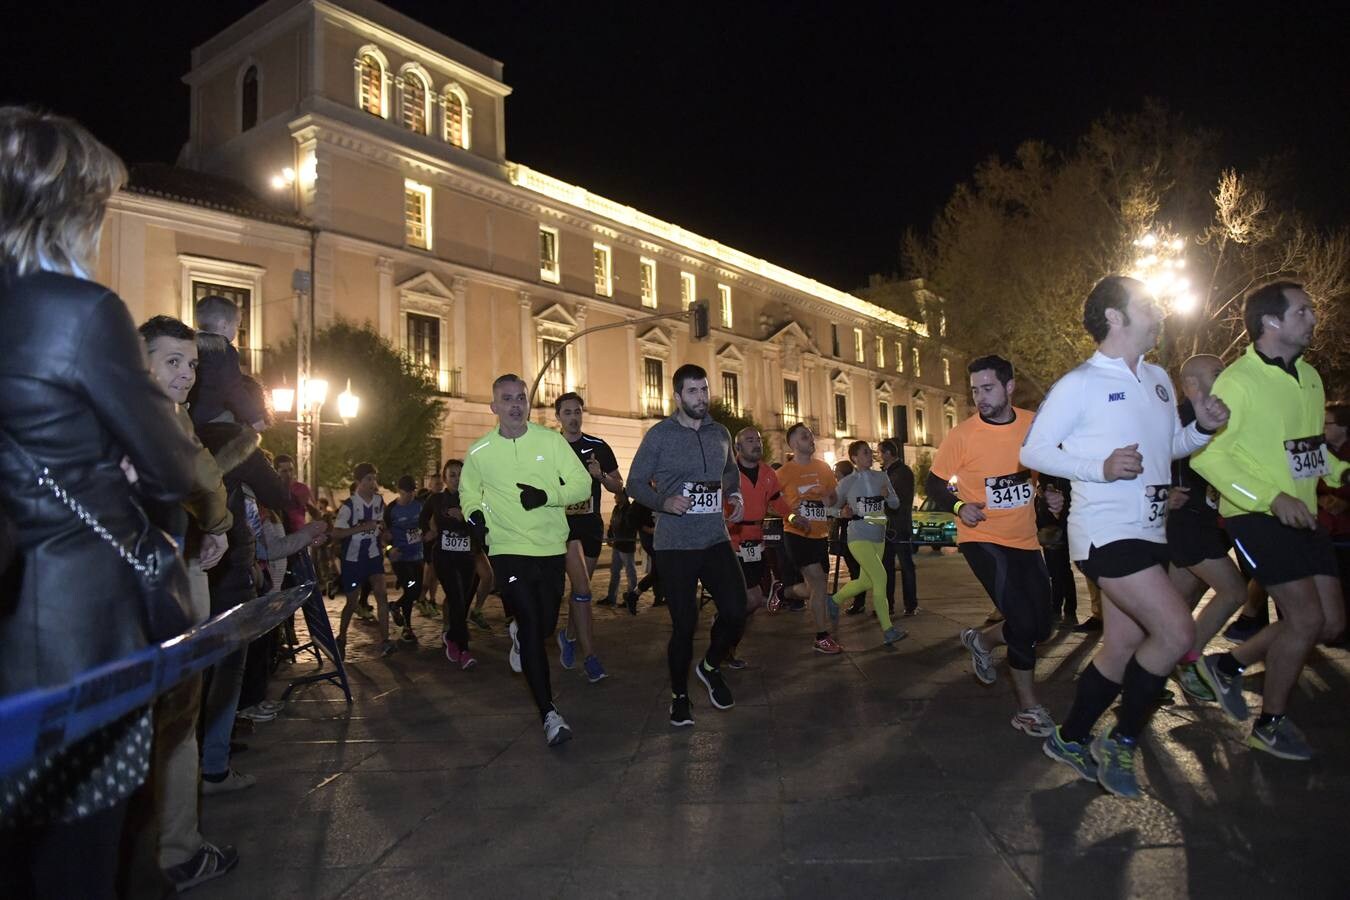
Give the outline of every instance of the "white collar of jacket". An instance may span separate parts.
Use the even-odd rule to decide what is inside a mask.
[[[1097,349],[1088,361],[1093,365],[1123,372],[1138,380],[1138,373],[1145,362],[1145,358],[1142,354],[1137,358],[1133,371],[1123,358],[1107,356]]]
[[[228,473],[246,461],[257,449],[260,445],[261,437],[255,430],[248,426],[241,424],[239,433],[232,437],[213,454],[222,473]]]

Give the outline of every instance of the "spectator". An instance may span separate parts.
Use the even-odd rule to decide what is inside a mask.
[[[637,577],[634,559],[636,551],[637,529],[628,521],[631,502],[625,491],[621,489],[616,496],[616,501],[612,511],[607,535],[611,543],[612,556],[610,570],[610,581],[607,596],[601,601],[602,605],[615,606],[621,575],[626,571],[629,589],[622,595],[630,614],[636,614],[637,592]]]
[[[248,377],[242,374],[238,352],[234,345],[240,325],[240,310],[233,302],[220,296],[208,295],[197,301],[194,311],[198,331],[197,340],[199,351],[199,378],[191,396],[192,419],[198,425],[223,420],[248,425],[260,433],[267,427],[267,407],[260,391],[251,390]]]
[[[127,171],[115,155],[72,120],[15,107],[0,108],[0,299],[5,317],[0,342],[0,509],[13,521],[17,545],[11,565],[20,584],[0,605],[0,697],[60,685],[90,669],[142,650],[147,644],[138,578],[132,568],[34,476],[30,458],[85,507],[115,539],[130,545],[145,528],[137,497],[168,504],[182,500],[192,488],[196,443],[176,423],[174,406],[147,371],[144,349],[128,310],[117,295],[92,281],[107,200],[125,181]],[[11,896],[101,898],[114,896],[120,835],[129,797],[147,777],[152,739],[151,713],[147,705],[0,780],[0,871],[10,880]]]

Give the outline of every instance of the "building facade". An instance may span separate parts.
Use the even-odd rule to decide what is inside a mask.
[[[495,421],[487,407],[493,377],[512,370],[530,378],[565,340],[591,325],[619,326],[572,343],[543,374],[537,403],[546,404],[564,390],[578,390],[588,403],[588,429],[608,438],[625,467],[647,427],[671,410],[670,375],[684,361],[707,368],[713,394],[762,423],[772,443],[797,419],[813,425],[824,451],[842,456],[848,440],[899,437],[911,460],[966,415],[963,356],[946,342],[940,300],[914,283],[926,320],[916,321],[506,159],[502,65],[372,0],[270,0],[192,52],[190,134],[177,168],[148,175],[112,200],[98,276],[127,301],[138,320],[163,312],[190,320],[193,301],[208,292],[232,297],[243,309],[242,355],[256,366],[260,351],[290,339],[309,312],[308,279],[317,328],[340,318],[370,324],[432,373],[447,399],[441,456],[459,455]],[[686,317],[648,320],[654,314],[679,314],[697,299],[711,302],[711,339],[692,342]]]

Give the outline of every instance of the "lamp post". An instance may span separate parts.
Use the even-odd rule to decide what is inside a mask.
[[[298,389],[293,389],[285,383],[272,389],[273,408],[280,413],[296,412],[294,422],[297,426],[297,473],[300,480],[315,489],[319,488],[319,443],[322,421],[322,410],[327,398],[329,387],[328,380],[320,378],[307,378],[300,382]],[[347,425],[349,420],[356,418],[359,412],[360,398],[351,391],[351,384],[348,378],[346,388],[337,398],[339,415],[343,421],[332,425]]]
[[[1164,228],[1151,229],[1133,242],[1137,254],[1127,274],[1142,281],[1161,306],[1167,321],[1179,316],[1186,319],[1197,309],[1198,301],[1186,274],[1185,239]],[[1175,346],[1180,334],[1165,324],[1166,329],[1161,347],[1161,358],[1164,364],[1170,366]],[[1178,328],[1185,329],[1184,322],[1176,322]],[[1166,338],[1170,332],[1171,342]]]

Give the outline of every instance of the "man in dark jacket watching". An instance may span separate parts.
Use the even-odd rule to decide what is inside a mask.
[[[903,594],[905,617],[914,615],[918,608],[916,573],[912,550],[912,514],[915,484],[913,471],[905,462],[895,440],[886,439],[879,444],[882,464],[900,500],[899,508],[886,510],[888,531],[883,554],[883,563],[887,576],[886,599],[892,614],[895,606],[895,565],[898,560],[901,570],[901,586]]]

